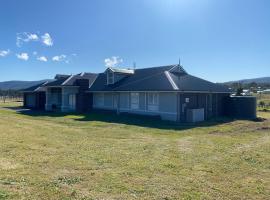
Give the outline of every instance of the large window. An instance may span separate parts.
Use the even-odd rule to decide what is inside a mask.
[[[94,102],[96,106],[104,106],[104,94],[102,93],[98,93],[96,94],[95,95]]]
[[[76,95],[74,94],[70,94],[69,97],[69,107],[73,109],[77,108],[76,107]]]
[[[131,109],[136,109],[134,110],[139,109],[139,93],[131,93]]]
[[[159,97],[158,93],[148,93],[148,110],[153,111],[158,111],[159,109]]]

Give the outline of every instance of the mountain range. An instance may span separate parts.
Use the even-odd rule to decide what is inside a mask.
[[[40,80],[38,81],[10,81],[0,82],[0,90],[20,90],[31,87],[35,85],[37,85],[44,82],[48,81],[50,80]]]
[[[51,80],[40,80],[38,81],[10,81],[0,82],[0,90],[10,90],[8,89],[17,90],[21,90],[35,85],[39,84],[43,82],[49,81]],[[234,81],[225,82],[224,84],[240,83],[244,84],[248,84],[254,82],[255,82],[258,84],[270,84],[270,77],[260,77],[262,78],[246,79]]]
[[[234,81],[225,82],[225,84],[239,83],[246,84],[252,83],[254,82],[258,84],[270,84],[270,77],[261,77],[261,78],[245,79]]]

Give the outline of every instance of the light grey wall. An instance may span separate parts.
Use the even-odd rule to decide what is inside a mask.
[[[177,94],[172,92],[160,92],[159,95],[159,109],[156,111],[151,111],[147,110],[148,98],[148,93],[146,92],[139,92],[139,109],[137,110],[132,110],[130,104],[130,92],[120,92],[119,95],[119,112],[125,112],[144,115],[159,116],[164,120],[176,121],[177,119]],[[97,94],[99,93],[94,93],[93,96],[93,107],[95,108],[112,110],[113,109],[113,97],[114,93],[103,93],[104,97],[104,105],[98,105],[97,101]]]

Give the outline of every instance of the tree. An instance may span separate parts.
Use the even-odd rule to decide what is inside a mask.
[[[265,106],[265,102],[264,101],[260,101],[259,104],[260,107],[264,108]]]
[[[243,90],[242,86],[241,88],[240,86],[238,89],[237,87],[236,96],[242,96]]]

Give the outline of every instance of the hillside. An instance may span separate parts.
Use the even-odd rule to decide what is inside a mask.
[[[225,83],[226,84],[238,83],[247,84],[255,82],[255,83],[260,84],[270,84],[270,77],[262,77],[260,78],[246,79],[234,81],[230,81]]]
[[[10,89],[15,90],[19,90],[23,89],[39,84],[43,82],[47,81],[49,80],[41,80],[39,81],[12,81],[0,82],[0,90],[8,90]]]

